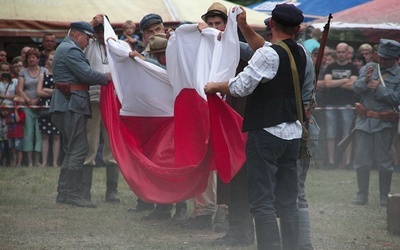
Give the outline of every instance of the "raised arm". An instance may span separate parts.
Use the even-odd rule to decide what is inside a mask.
[[[243,7],[240,7],[243,12],[241,14],[237,15],[237,20],[238,26],[240,29],[250,47],[255,51],[259,48],[263,47],[265,40],[264,38],[253,30],[247,22],[246,17],[246,12]]]

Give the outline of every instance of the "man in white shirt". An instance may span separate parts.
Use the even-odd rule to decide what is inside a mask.
[[[297,196],[298,192],[297,179],[297,167],[296,163],[300,149],[300,139],[302,135],[302,126],[296,111],[296,101],[291,67],[286,50],[276,43],[284,43],[290,50],[296,64],[302,97],[306,91],[311,99],[313,86],[314,74],[306,65],[312,63],[311,58],[307,57],[304,48],[297,44],[294,37],[300,29],[300,25],[304,18],[301,11],[291,4],[278,4],[273,11],[271,21],[272,41],[273,45],[266,44],[263,38],[255,33],[246,22],[246,15],[245,11],[238,18],[239,27],[252,48],[257,50],[246,68],[236,77],[227,82],[217,83],[206,83],[205,92],[210,94],[218,92],[235,96],[248,96],[242,130],[249,133],[246,150],[248,169],[248,183],[250,210],[255,218],[258,249],[298,249],[298,219]],[[279,233],[276,217],[280,218],[281,233]]]
[[[100,135],[102,135],[104,144],[103,143],[102,159],[106,168],[106,190],[105,201],[111,203],[119,203],[120,199],[117,194],[118,181],[119,177],[119,169],[113,156],[111,150],[107,132],[104,127],[100,110],[100,86],[96,85],[92,85],[89,90],[92,113],[92,118],[88,119],[87,126],[87,135],[89,144],[88,149],[88,154],[85,159],[83,170],[84,170],[83,179],[83,192],[85,199],[91,201],[91,192],[93,169],[96,165],[95,161],[100,142]],[[110,72],[104,40],[103,14],[100,14],[95,16],[91,23],[94,27],[94,37],[97,39],[93,39],[84,51],[86,59],[90,62],[91,67],[102,73]]]

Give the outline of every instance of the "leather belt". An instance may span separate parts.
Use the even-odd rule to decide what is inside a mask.
[[[75,84],[65,83],[56,83],[55,86],[55,88],[60,90],[65,89],[69,89],[69,91],[77,91],[79,90],[88,91],[90,87],[90,85],[86,84],[78,84],[80,83]]]
[[[372,118],[381,119],[381,116],[379,112],[371,111],[372,110],[367,110],[366,115],[366,117]]]

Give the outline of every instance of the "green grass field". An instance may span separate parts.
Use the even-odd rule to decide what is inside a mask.
[[[92,197],[98,205],[98,209],[79,208],[55,203],[57,179],[60,169],[52,168],[0,168],[0,249],[229,249],[222,247],[216,247],[211,244],[213,240],[224,235],[210,231],[184,230],[171,221],[150,222],[140,220],[147,213],[136,213],[128,212],[128,208],[136,205],[136,198],[124,180],[120,177],[119,193],[122,200],[122,204],[114,205],[105,203],[105,168],[96,168],[94,174]],[[316,169],[310,169],[306,185],[307,196],[310,207],[312,238],[315,249],[400,249],[400,236],[388,235],[386,228],[386,208],[379,206],[378,183],[378,173],[374,170],[371,175],[369,205],[360,207],[352,205],[351,200],[357,191],[355,171],[339,170],[328,171]],[[400,193],[400,173],[393,174],[392,193]],[[255,246],[241,249],[257,249]],[[192,202],[188,202],[191,210]]]

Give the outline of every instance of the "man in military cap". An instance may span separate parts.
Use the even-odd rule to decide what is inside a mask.
[[[92,26],[86,22],[74,22],[70,24],[70,29],[68,35],[58,47],[55,52],[52,66],[53,70],[54,81],[56,89],[52,92],[52,100],[49,111],[52,116],[52,121],[62,133],[65,156],[60,172],[57,191],[58,191],[57,202],[80,207],[89,207],[94,208],[96,205],[85,199],[82,194],[82,184],[83,164],[88,151],[87,130],[87,120],[91,115],[90,99],[88,91],[90,86],[95,84],[106,85],[111,79],[111,74],[99,72],[91,68],[84,55],[83,51],[89,43],[89,39],[93,36],[94,31]]]
[[[218,92],[235,96],[248,96],[244,116],[243,131],[248,133],[247,149],[248,183],[250,210],[255,219],[258,249],[298,249],[298,237],[299,231],[297,202],[298,186],[297,168],[296,163],[300,150],[300,140],[302,136],[302,126],[299,115],[296,111],[297,102],[311,100],[314,76],[312,59],[306,55],[306,50],[295,42],[294,37],[300,30],[300,25],[304,18],[301,11],[292,4],[277,4],[272,13],[271,23],[272,41],[273,45],[269,44],[246,23],[246,11],[238,15],[238,25],[249,44],[256,51],[249,64],[238,76],[226,82],[216,83],[206,83],[205,92],[210,94]],[[297,74],[301,90],[302,100],[295,96],[293,74]],[[291,63],[287,57],[291,54],[297,67],[297,72],[291,70]],[[276,217],[280,217],[280,233],[278,227]],[[302,102],[301,107],[304,118],[304,112]]]
[[[100,133],[103,137],[104,145],[103,143],[102,159],[106,168],[106,190],[105,201],[111,203],[119,203],[120,199],[118,196],[117,191],[119,175],[119,169],[113,156],[111,150],[108,134],[104,127],[100,110],[100,85],[92,85],[89,90],[92,113],[92,117],[87,121],[88,134],[88,153],[84,161],[83,174],[83,194],[86,200],[91,201],[91,189],[94,165],[99,164],[95,161],[100,142]],[[94,17],[90,23],[94,28],[94,39],[90,40],[89,44],[84,51],[85,56],[92,68],[100,72],[105,73],[110,72],[110,70],[104,40],[104,18],[108,17],[102,14],[99,14]]]
[[[145,50],[151,57],[151,58],[143,56],[136,51],[129,52],[129,56],[132,58],[137,57],[154,64],[166,70],[166,56],[165,52],[167,47],[168,41],[165,34],[161,33],[157,33],[152,36],[148,39],[148,43]],[[156,204],[155,208],[151,213],[147,215],[142,218],[144,220],[162,220],[171,219],[171,212],[174,204]],[[175,212],[172,219],[178,222],[186,219],[187,207],[186,200],[175,204]],[[145,203],[142,201],[138,201],[138,205],[142,205],[149,204],[154,207],[154,205],[150,203]]]
[[[358,192],[352,203],[358,205],[364,205],[368,203],[369,183],[370,168],[374,163],[379,171],[379,180],[380,202],[381,206],[387,206],[387,196],[390,191],[393,168],[393,159],[390,153],[390,148],[392,144],[398,117],[397,113],[393,112],[400,104],[400,70],[397,60],[400,54],[400,43],[393,40],[381,39],[378,51],[379,59],[379,63],[368,63],[360,70],[360,74],[354,85],[354,92],[361,96],[361,104],[363,108],[357,108],[360,105],[356,105],[356,110],[358,115],[355,126],[356,132],[356,146],[354,164],[357,174]]]
[[[141,30],[143,43],[147,47],[150,37],[156,34],[165,34],[165,28],[161,16],[157,14],[151,13],[144,16],[141,20],[139,24],[140,32]],[[154,204],[152,203],[145,202],[138,198],[137,200],[137,204],[135,208],[129,208],[129,211],[136,212],[142,212],[148,210],[154,210]],[[130,57],[135,57],[135,56],[147,58],[151,58],[153,56],[147,51],[143,51],[141,55],[137,52],[133,51],[135,53],[130,53]]]
[[[137,57],[150,62],[162,68],[166,69],[166,58],[165,53],[168,42],[165,33],[165,29],[160,16],[156,14],[149,14],[144,16],[140,22],[140,29],[143,35],[143,42],[147,45],[145,50],[141,54],[136,51],[130,52],[129,56],[132,58]],[[129,211],[141,212],[148,210],[154,210],[148,215],[142,218],[145,220],[160,219],[170,219],[171,217],[172,204],[156,204],[144,202],[140,199],[137,199],[137,206],[134,208],[130,208]],[[176,221],[181,221],[186,218],[187,208],[187,204],[185,200],[176,204],[175,213],[172,218]]]

